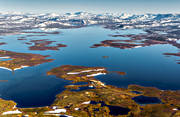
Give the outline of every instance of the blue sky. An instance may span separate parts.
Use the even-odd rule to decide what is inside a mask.
[[[15,11],[18,12],[24,12],[43,13],[49,13],[53,12],[58,13],[75,12],[82,11],[94,13],[129,13],[133,14],[152,13],[180,13],[180,7],[179,9],[180,4],[180,0],[0,0],[0,12],[8,11],[9,12]]]

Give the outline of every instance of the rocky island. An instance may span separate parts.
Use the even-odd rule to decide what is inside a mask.
[[[65,66],[58,67],[53,69],[48,72],[47,71],[47,75],[55,75],[57,77],[62,78],[66,80],[72,80],[74,82],[87,82],[91,80],[94,80],[94,76],[101,75],[103,75],[107,73],[108,72],[104,69],[106,68],[100,67],[90,67],[80,66],[64,65]]]
[[[34,45],[29,47],[30,50],[42,50],[40,51],[45,50],[59,50],[60,47],[68,47],[66,45],[62,44],[57,44],[54,46],[50,46],[50,44],[51,44],[56,41],[48,41],[47,39],[43,39],[41,40],[31,40],[30,43],[32,44],[33,42]]]
[[[102,43],[98,44],[94,44],[91,48],[95,48],[103,46],[104,47],[113,47],[122,49],[135,48],[144,47],[153,45],[162,44],[170,44],[178,48],[180,47],[180,46],[177,42],[176,44],[176,39],[169,39],[171,38],[165,35],[161,34],[160,34],[149,32],[145,34],[141,34],[133,35],[135,34],[123,35],[110,35],[108,36],[115,37],[124,37],[129,39],[127,39],[123,40],[125,39],[120,40],[122,39],[106,40],[100,42]]]
[[[12,52],[10,51],[0,50],[0,57],[4,57],[9,59],[8,60],[2,61],[0,61],[0,68],[7,69],[13,71],[19,69],[23,69],[21,68],[28,67],[38,65],[46,62],[50,62],[54,59],[45,59],[50,56],[45,56],[38,54],[22,53]]]
[[[0,45],[5,45],[7,43],[3,42],[0,42]]]
[[[171,56],[175,56],[180,57],[180,52],[178,53],[164,53],[164,55]],[[180,60],[177,60],[178,62],[176,63],[180,64],[180,61],[179,63]]]

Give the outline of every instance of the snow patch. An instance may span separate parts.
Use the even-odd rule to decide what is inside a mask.
[[[52,111],[46,111],[45,114],[55,114],[62,113],[66,113],[66,109],[56,109]]]
[[[90,72],[97,71],[104,71],[106,69],[94,69],[92,70],[86,70],[78,72],[72,72],[66,73],[70,75],[73,74],[77,74]]]
[[[14,110],[16,111],[11,111],[3,112],[2,115],[3,115],[16,114],[21,114],[22,112],[18,110]]]
[[[79,108],[75,108],[74,110],[79,110]]]
[[[88,75],[86,76],[88,77],[92,77],[100,75],[106,75],[106,73],[103,73],[99,72],[99,73]]]
[[[86,101],[88,102],[84,102],[81,104],[90,104],[91,101]]]

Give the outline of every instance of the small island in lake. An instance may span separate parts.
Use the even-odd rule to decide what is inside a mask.
[[[30,50],[59,50],[60,47],[68,47],[66,45],[62,44],[57,44],[54,46],[50,46],[50,44],[54,43],[52,42],[57,42],[55,41],[48,41],[47,39],[43,39],[41,40],[31,40],[30,43],[32,44],[33,42],[34,45],[29,47]],[[27,43],[25,44],[30,44],[28,43]]]
[[[0,57],[3,58],[1,57],[8,59],[4,61],[0,61],[0,68],[7,69],[13,71],[19,69],[23,69],[21,68],[28,67],[38,65],[46,62],[50,62],[54,59],[45,59],[50,56],[45,56],[38,54],[23,53],[19,53],[10,51],[0,50]]]

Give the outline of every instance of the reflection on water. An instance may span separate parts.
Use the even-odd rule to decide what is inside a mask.
[[[27,33],[20,35],[11,35],[2,37],[3,42],[8,43],[0,46],[0,50],[5,50],[22,53],[28,53],[44,55],[51,55],[46,59],[56,59],[51,62],[41,64],[37,66],[34,66],[18,70],[14,72],[9,71],[4,69],[0,69],[0,76],[1,74],[0,80],[8,80],[8,82],[0,82],[0,97],[6,99],[11,99],[17,102],[19,106],[23,107],[42,106],[50,105],[54,101],[55,95],[59,93],[64,90],[64,86],[70,84],[70,82],[63,79],[56,78],[55,76],[47,76],[46,72],[56,67],[63,65],[77,65],[88,66],[92,67],[95,66],[106,67],[108,71],[122,71],[127,72],[125,76],[120,75],[116,73],[110,73],[106,75],[100,76],[95,77],[106,84],[113,85],[120,87],[126,87],[130,84],[136,84],[146,86],[152,86],[157,87],[161,89],[174,89],[172,90],[180,89],[180,85],[179,84],[180,80],[179,78],[180,74],[179,70],[180,66],[174,62],[178,57],[165,57],[162,53],[175,53],[179,50],[177,48],[167,44],[165,45],[157,45],[131,49],[127,49],[125,50],[117,48],[108,47],[90,48],[93,45],[105,40],[122,39],[128,39],[125,37],[120,37],[118,38],[110,37],[109,34],[115,34],[116,31],[100,28],[102,27],[85,27],[87,28],[61,30],[62,33],[58,34],[51,34],[45,33],[45,36],[27,36],[31,34]],[[37,49],[35,50],[28,50],[32,45],[24,44],[34,40],[44,40],[48,38],[48,41],[53,41],[52,46],[59,44],[64,44],[68,46],[55,51],[46,49],[46,50],[41,51]],[[120,34],[134,34],[145,33],[141,30],[134,30],[130,29],[128,30],[119,31]],[[17,40],[21,37],[26,37],[22,40]],[[4,59],[5,61],[9,61],[9,59]]]

